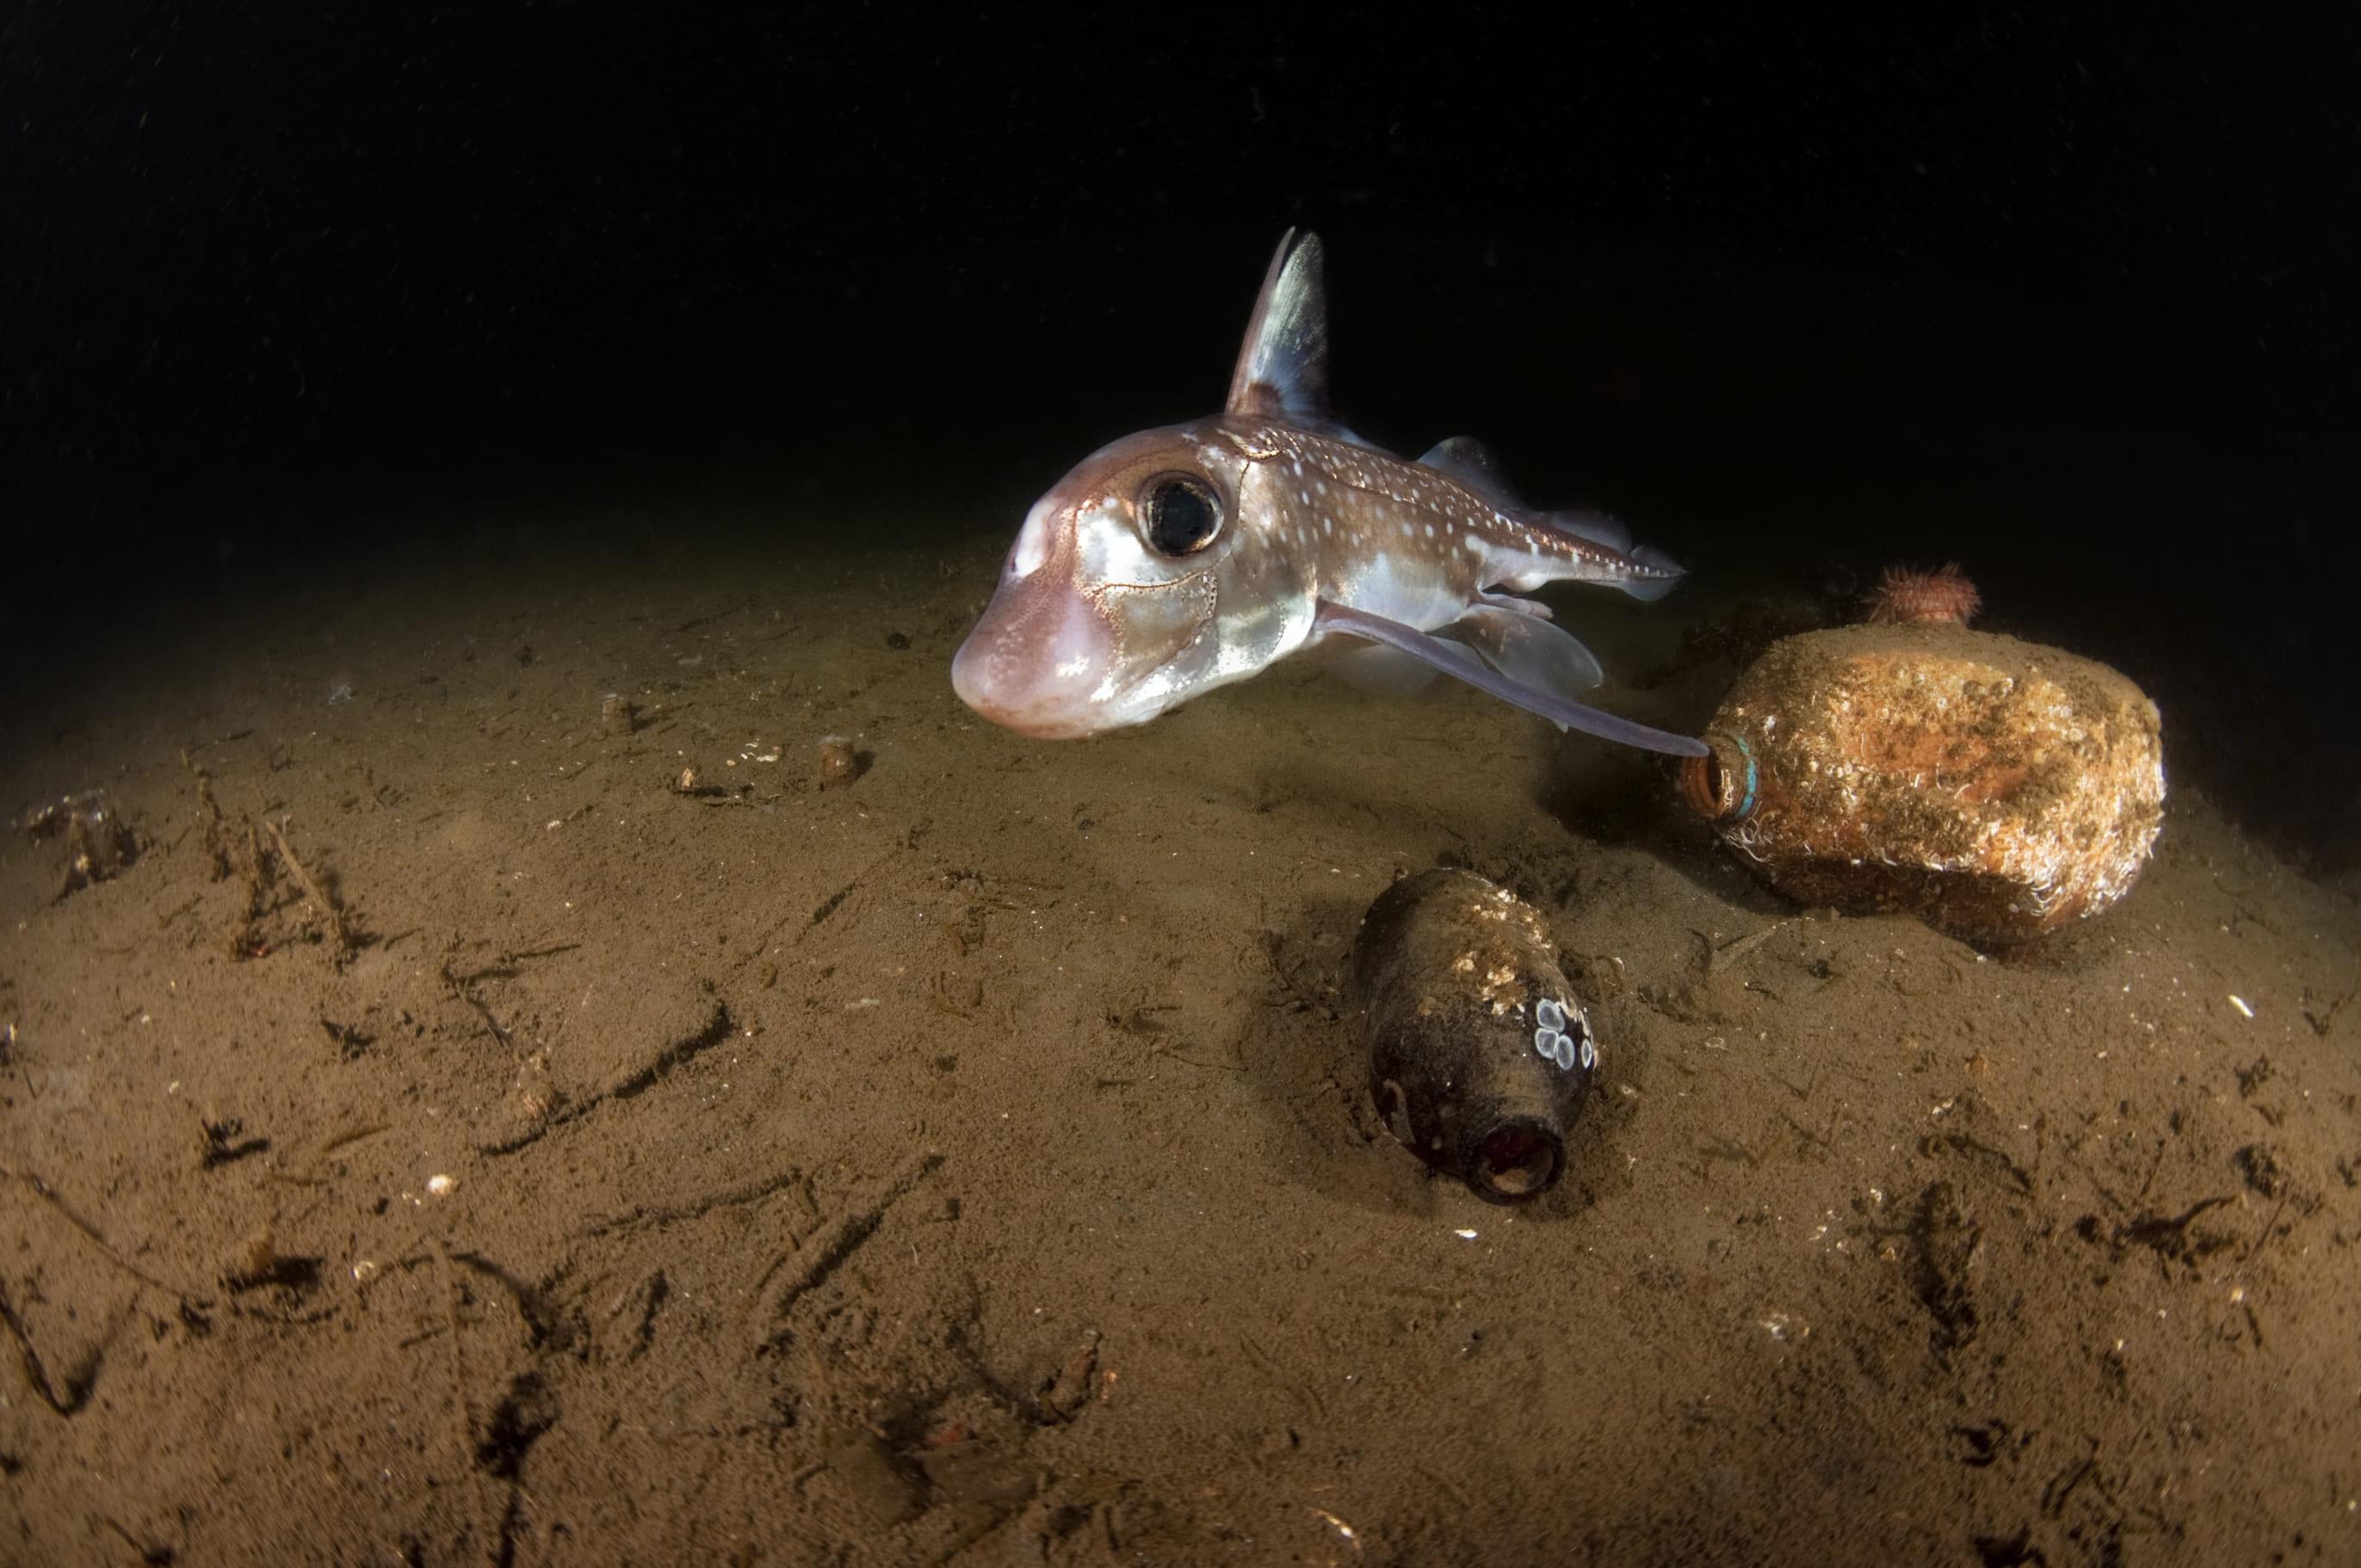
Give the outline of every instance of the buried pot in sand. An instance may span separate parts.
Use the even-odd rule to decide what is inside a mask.
[[[1713,755],[1683,765],[1684,796],[1756,875],[1797,903],[1858,912],[1908,911],[1961,939],[1987,948],[2019,944],[2108,908],[2129,890],[2149,853],[2161,821],[2164,785],[2159,714],[2137,686],[2111,668],[2075,654],[1965,627],[1975,594],[1955,572],[1890,575],[1867,624],[1808,633],[1777,642],[1733,685],[1705,736]]]

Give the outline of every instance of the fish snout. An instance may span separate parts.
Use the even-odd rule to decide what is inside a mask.
[[[954,657],[951,671],[953,689],[967,707],[997,724],[1037,739],[1079,739],[1105,728],[1104,689],[1118,652],[1115,632],[1088,599],[1070,587],[1018,581],[1005,584]]]

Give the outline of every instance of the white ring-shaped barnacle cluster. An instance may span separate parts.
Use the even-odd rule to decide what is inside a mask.
[[[1586,1018],[1578,1007],[1570,1007],[1562,1000],[1543,999],[1534,1007],[1537,1025],[1533,1036],[1535,1052],[1563,1069],[1571,1070],[1578,1062],[1586,1072],[1595,1068],[1598,1053]]]

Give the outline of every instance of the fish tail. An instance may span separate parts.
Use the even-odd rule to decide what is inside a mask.
[[[1628,525],[1605,515],[1578,509],[1532,514],[1538,523],[1612,551],[1631,564],[1633,575],[1612,580],[1612,584],[1638,600],[1653,601],[1668,594],[1686,571],[1664,552],[1652,546],[1635,545]]]
[[[1686,574],[1686,569],[1663,551],[1651,546],[1638,546],[1627,553],[1635,565],[1647,570],[1650,575],[1625,579],[1615,584],[1636,600],[1652,601],[1664,598]]]

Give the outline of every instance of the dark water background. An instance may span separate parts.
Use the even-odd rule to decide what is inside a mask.
[[[1017,6],[945,19],[897,8],[33,4],[0,27],[8,213],[0,237],[13,686],[71,680],[92,658],[136,656],[138,626],[196,596],[335,578],[492,541],[519,516],[580,516],[584,539],[634,531],[630,497],[713,496],[715,552],[739,535],[1006,536],[1027,499],[1102,440],[1212,409],[1271,245],[1299,222],[1328,239],[1340,401],[1370,435],[1412,452],[1452,432],[1489,440],[1531,495],[1609,506],[1703,574],[1827,587],[1893,564],[1961,561],[1982,586],[1995,625],[2116,662],[2164,703],[2176,786],[2202,786],[2283,850],[2331,870],[2361,861],[2361,760],[2351,687],[2361,142],[2350,97],[2361,45],[2356,20],[2131,7],[2114,23],[2011,14],[1838,29],[1598,8],[1550,41],[1474,6],[1387,29],[1323,31],[1227,9],[1066,25]]]

